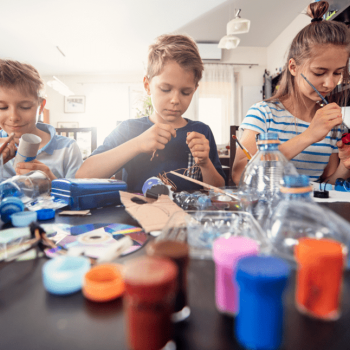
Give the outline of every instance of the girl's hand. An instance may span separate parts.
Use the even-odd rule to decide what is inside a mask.
[[[339,150],[339,158],[340,160],[346,168],[350,170],[350,145],[342,144],[344,143],[340,140],[336,144]]]
[[[210,152],[209,140],[202,134],[195,132],[189,132],[188,134],[187,132],[187,137],[186,142],[188,145],[196,164],[202,166],[206,165],[209,159],[209,150]]]
[[[17,149],[16,144],[17,141],[17,145],[19,141],[18,138],[14,138],[6,147],[2,154],[3,158],[3,164],[7,163],[7,162],[15,157]],[[7,138],[0,138],[0,144],[6,143],[5,142],[9,139]]]
[[[310,138],[313,142],[317,142],[323,140],[330,131],[334,127],[342,123],[342,117],[341,108],[335,103],[330,103],[317,111],[310,124],[307,130]]]
[[[153,126],[144,132],[136,138],[142,153],[150,153],[160,149],[160,150],[164,149],[166,144],[170,141],[172,136],[176,138],[176,130],[171,125],[167,124],[162,124],[158,123]]]
[[[38,170],[42,171],[43,172],[49,177],[51,181],[55,179],[56,179],[56,177],[51,171],[48,166],[47,166],[39,161],[35,160],[34,160],[30,162],[21,162],[17,163],[16,168],[15,170],[17,175],[22,175],[26,174],[31,171]]]

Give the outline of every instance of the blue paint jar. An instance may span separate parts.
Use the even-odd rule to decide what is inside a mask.
[[[239,311],[235,323],[235,334],[237,339],[240,344],[249,349],[270,350],[278,349],[282,343],[283,323],[283,304],[282,300],[283,292],[286,286],[290,270],[289,265],[281,259],[272,257],[254,256],[249,256],[238,261],[237,266],[236,281],[239,287]]]

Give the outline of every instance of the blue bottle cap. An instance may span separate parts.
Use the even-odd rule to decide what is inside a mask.
[[[24,209],[24,205],[22,201],[18,198],[14,197],[8,197],[4,199],[3,199],[0,204],[0,210],[1,220],[5,223],[10,222],[11,220],[11,215],[18,212],[22,212]]]
[[[52,294],[63,295],[70,294],[79,291],[82,287],[84,277],[86,273],[90,268],[90,261],[87,257],[79,256],[75,257],[71,256],[60,256],[62,257],[57,257],[45,263],[42,270],[43,282],[45,289]]]
[[[43,221],[53,219],[55,216],[55,210],[50,208],[46,209],[41,209],[36,211],[37,215],[37,220],[39,221]]]
[[[289,176],[284,176],[284,187],[290,188],[294,188],[305,187],[309,186],[309,177],[306,175],[287,175]]]
[[[25,211],[21,212],[13,213],[11,216],[12,225],[18,227],[24,227],[29,226],[31,222],[33,222],[37,221],[37,213],[34,211]]]
[[[266,132],[268,133],[263,133],[259,134],[259,140],[279,140],[278,135],[278,133],[270,132]]]

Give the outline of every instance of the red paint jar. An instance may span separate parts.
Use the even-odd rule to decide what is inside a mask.
[[[162,258],[145,256],[140,258],[129,261],[125,266],[124,275],[125,288],[124,307],[126,314],[128,347],[132,350],[161,350],[172,338],[172,327],[171,316],[174,310],[175,297],[177,290],[177,282],[178,270],[176,264],[170,260]]]

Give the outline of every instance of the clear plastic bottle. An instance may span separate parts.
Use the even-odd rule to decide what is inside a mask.
[[[284,175],[291,174],[298,175],[297,170],[285,157],[280,151],[278,147],[280,143],[277,133],[264,133],[259,135],[259,139],[257,143],[258,151],[248,163],[241,177],[239,187],[240,195],[242,199],[242,205],[247,211],[252,213],[257,218],[260,223],[262,223],[271,209],[271,205],[275,196],[279,194],[279,189]]]
[[[313,190],[309,183],[308,177],[304,175],[293,176],[289,175],[284,177],[284,183],[280,190],[279,199],[274,202],[274,209],[263,227],[267,233],[270,242],[272,246],[272,252],[294,263],[294,252],[295,246],[299,244],[299,239],[306,237],[320,239],[326,238],[336,240],[344,245],[344,255],[350,246],[350,227],[348,222],[332,211],[324,207],[319,206],[313,199],[312,195]]]

